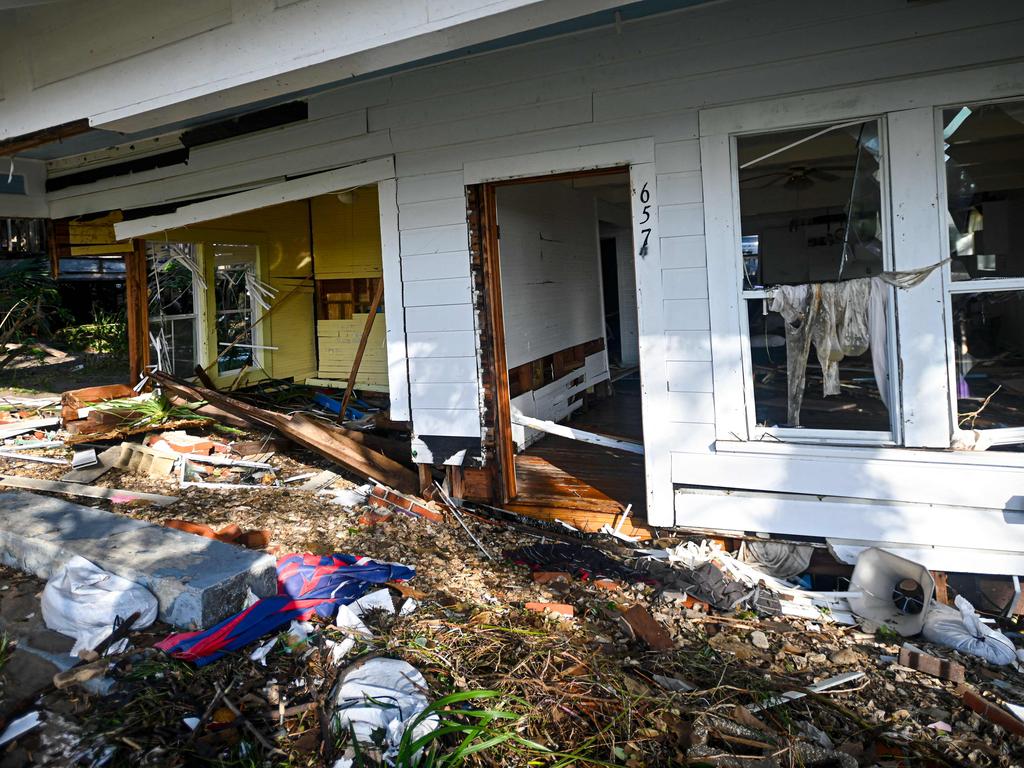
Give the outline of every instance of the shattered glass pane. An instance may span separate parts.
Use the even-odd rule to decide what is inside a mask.
[[[1024,427],[1024,291],[997,291],[989,292],[952,294],[952,303],[958,423],[962,430]],[[1018,445],[1014,449],[1021,450],[1024,446]]]
[[[754,292],[758,298],[747,296],[755,417],[757,425],[890,433],[888,355],[890,333],[887,310],[890,291],[877,277],[884,270],[882,167],[883,161],[877,119],[863,122],[737,137],[741,226],[741,290]]]
[[[257,251],[255,246],[236,245],[226,246],[216,245],[215,257],[218,261],[214,275],[216,334],[217,350],[220,355],[218,359],[218,373],[223,374],[236,371],[255,362],[252,304],[248,289],[248,280],[256,276],[255,258]]]
[[[197,361],[196,288],[194,270],[198,271],[196,247],[193,243],[147,242],[147,255],[151,361],[173,375],[191,377]]]
[[[1024,277],[1024,232],[1019,225],[1024,219],[1024,101],[967,107],[956,107],[944,110],[942,116],[948,211],[947,219],[953,280]]]
[[[882,197],[880,179],[881,156],[878,122],[873,120],[831,129],[815,128],[738,137],[739,183],[744,265],[742,289],[751,289],[785,284],[792,285],[878,275],[883,269],[881,230]]]

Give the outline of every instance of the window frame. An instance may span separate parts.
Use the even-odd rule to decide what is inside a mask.
[[[172,327],[175,320],[192,320],[193,352],[193,367],[201,362],[203,351],[202,337],[203,333],[202,326],[204,293],[197,274],[192,273],[192,300],[193,312],[184,314],[162,314],[157,318],[149,315],[147,335],[152,333],[151,329],[155,320],[166,322]],[[194,247],[196,264],[202,269],[202,261],[201,244],[188,240],[160,241],[154,240],[146,242],[157,248],[168,245],[172,242],[182,245],[190,245]],[[147,280],[150,269],[150,257],[147,251]],[[190,369],[185,377],[191,379],[195,373]],[[173,366],[173,355],[170,360]],[[179,371],[174,375],[182,375]]]
[[[1001,451],[976,453],[950,450],[956,433],[950,398],[950,378],[954,363],[948,358],[951,342],[947,269],[937,269],[912,290],[893,290],[899,364],[894,370],[901,409],[901,443],[889,446],[830,446],[816,439],[802,445],[770,437],[754,442],[747,430],[747,395],[742,358],[747,344],[742,338],[739,286],[741,255],[737,180],[732,172],[733,136],[820,124],[833,124],[874,115],[885,116],[887,133],[891,255],[896,270],[913,270],[933,265],[948,253],[943,180],[939,180],[937,110],[954,105],[1024,100],[1024,63],[1017,62],[863,84],[705,109],[698,113],[709,290],[708,326],[714,379],[715,439],[711,451],[813,457],[827,450],[850,451],[850,457],[920,460],[925,455],[983,466],[1024,469],[1024,456]]]
[[[951,262],[942,266],[943,292],[943,306],[945,322],[949,411],[952,422],[953,438],[972,434],[975,430],[960,429],[957,390],[956,355],[952,303],[954,294],[975,293],[992,293],[1014,291],[1024,292],[1024,277],[1014,278],[975,278],[967,280],[953,280]],[[995,104],[1024,102],[1024,94],[1010,97],[966,100],[933,106],[934,114],[936,145],[935,162],[939,180],[938,191],[938,208],[944,217],[948,211],[948,189],[945,157],[943,111],[958,107],[978,107]],[[1011,445],[1024,443],[1024,425],[1017,427],[978,429],[993,446]],[[944,242],[948,242],[948,236],[943,231]],[[1024,453],[1020,458],[1024,463]],[[948,246],[944,258],[948,255]]]
[[[220,314],[241,314],[244,310],[221,310],[217,308],[216,271],[219,266],[227,266],[235,264],[252,264],[255,278],[261,281],[263,272],[261,268],[263,249],[260,244],[237,238],[217,238],[205,240],[202,244],[204,260],[208,262],[209,300],[209,313],[208,334],[210,346],[211,365],[216,368],[218,378],[236,376],[246,369],[246,365],[221,371],[219,365],[221,348],[217,333],[217,319]],[[263,311],[259,304],[249,296],[249,305],[252,362],[248,367],[265,371],[264,337],[261,319],[263,315]],[[252,254],[219,254],[215,251],[218,246],[232,248],[241,247],[253,249]]]
[[[889,431],[790,427],[765,427],[757,424],[750,334],[747,311],[749,301],[769,301],[772,288],[745,289],[742,247],[742,214],[739,184],[738,138],[744,136],[780,133],[794,130],[820,128],[852,122],[845,119],[837,122],[801,122],[786,126],[775,126],[766,130],[754,129],[730,134],[730,172],[732,177],[735,242],[734,266],[738,267],[738,302],[747,440],[805,444],[881,447],[902,445],[902,401],[898,388],[899,340],[894,288],[888,286],[887,320],[889,371]],[[869,115],[853,119],[858,122],[876,121],[878,128],[878,139],[881,150],[880,181],[882,224],[883,269],[894,269],[889,171],[889,151],[886,115]]]

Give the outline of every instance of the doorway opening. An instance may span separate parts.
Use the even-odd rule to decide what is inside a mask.
[[[483,189],[484,269],[494,346],[495,452],[499,470],[499,495],[506,509],[548,519],[558,519],[584,530],[599,530],[605,523],[615,526],[626,508],[632,508],[626,531],[646,518],[636,289],[628,169],[618,168],[489,184]]]

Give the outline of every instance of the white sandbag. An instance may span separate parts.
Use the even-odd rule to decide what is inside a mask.
[[[41,603],[43,620],[48,628],[76,639],[70,655],[77,655],[80,651],[94,648],[112,632],[116,618],[125,619],[137,611],[141,615],[133,626],[138,630],[152,624],[157,615],[158,607],[156,598],[141,585],[105,571],[84,558],[75,555],[50,578],[44,589]]]
[[[335,724],[343,733],[351,730],[358,743],[373,744],[373,734],[383,732],[384,741],[382,745],[385,759],[390,765],[396,755],[404,733],[412,721],[426,709],[429,702],[423,692],[427,690],[427,682],[418,670],[402,660],[385,658],[374,658],[349,672],[335,688]],[[411,736],[413,741],[435,730],[439,724],[439,717],[431,715],[417,724]]]
[[[956,610],[950,607],[936,602],[931,604],[926,616],[922,633],[929,641],[952,648],[961,652],[977,656],[997,665],[1005,665],[1013,663],[1017,657],[1017,651],[1012,642],[1001,633],[984,624],[971,603],[962,596],[957,596],[955,600]]]

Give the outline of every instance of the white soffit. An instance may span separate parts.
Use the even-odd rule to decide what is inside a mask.
[[[394,177],[394,161],[392,157],[386,157],[278,183],[247,191],[181,207],[172,213],[115,223],[115,234],[118,240],[132,239],[253,210],[366,185]]]

